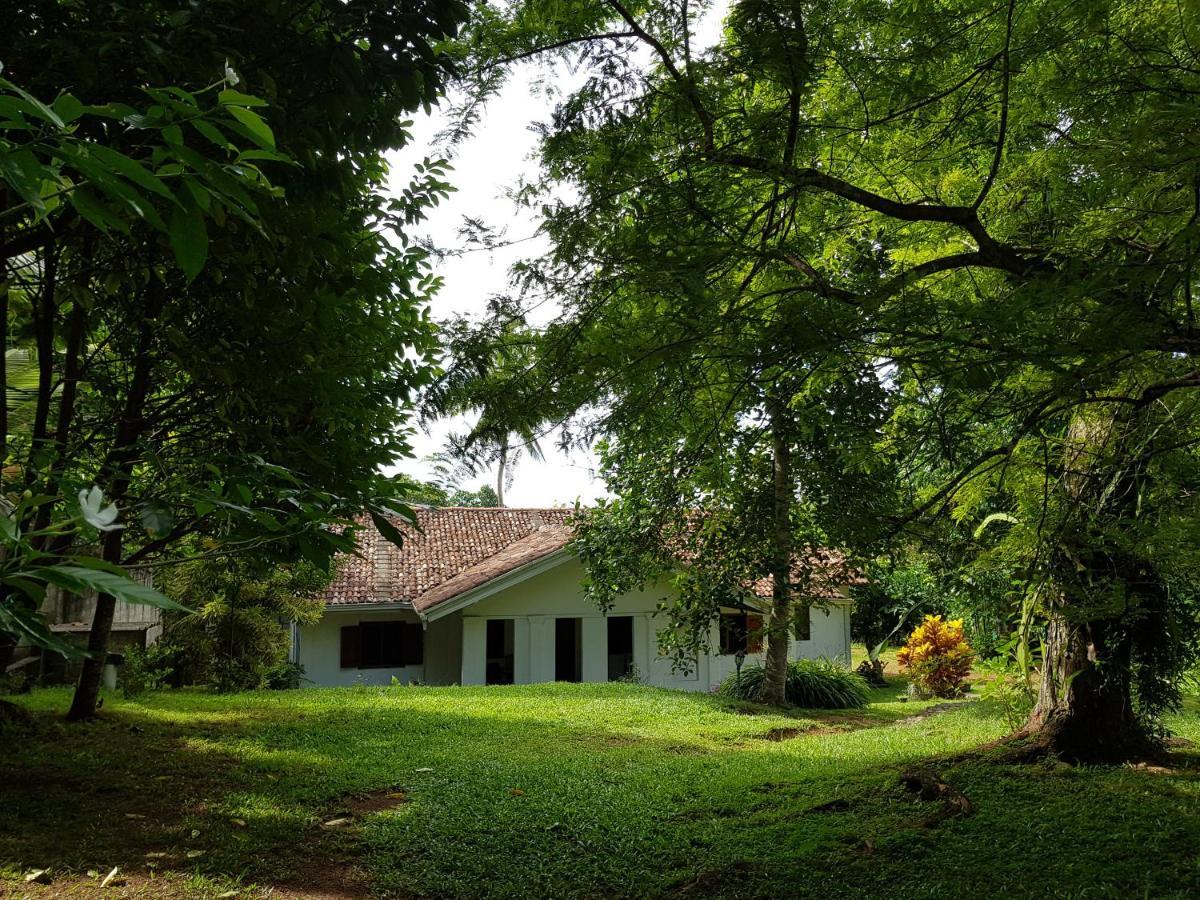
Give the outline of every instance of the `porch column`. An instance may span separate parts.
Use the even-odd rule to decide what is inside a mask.
[[[531,682],[531,656],[530,621],[528,617],[518,617],[514,620],[514,684],[527,684]]]
[[[652,619],[649,615],[635,615],[633,619],[634,637],[634,662],[642,678],[649,681],[657,674],[651,671],[651,663],[656,652]]]
[[[529,616],[529,678],[531,683],[547,683],[554,681],[554,619],[546,616]]]
[[[607,618],[600,616],[588,616],[581,619],[581,677],[583,682],[604,682],[608,680]]]
[[[462,652],[461,685],[482,685],[486,683],[486,620],[479,617],[464,617],[462,621]]]

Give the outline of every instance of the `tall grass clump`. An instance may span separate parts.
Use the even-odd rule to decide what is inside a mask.
[[[784,698],[793,706],[808,708],[839,709],[856,709],[866,707],[869,697],[869,686],[862,677],[825,659],[813,660],[806,659],[789,662]],[[739,676],[735,673],[726,678],[719,688],[721,694],[736,699],[754,701],[759,699],[765,674],[762,664],[744,666]]]

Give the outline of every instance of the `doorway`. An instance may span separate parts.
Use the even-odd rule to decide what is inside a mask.
[[[608,616],[607,624],[608,681],[615,681],[624,678],[630,674],[634,664],[633,647],[634,643],[633,632],[633,616]]]
[[[578,682],[582,681],[582,618],[557,618],[555,622],[555,681]]]
[[[489,685],[498,684],[514,684],[514,622],[510,619],[489,619],[486,623],[486,656],[485,683]]]

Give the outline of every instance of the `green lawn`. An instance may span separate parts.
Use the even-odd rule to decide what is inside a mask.
[[[47,689],[20,700],[38,713],[33,737],[8,735],[0,769],[0,892],[24,897],[20,876],[28,867],[50,867],[57,880],[35,896],[100,896],[94,876],[120,864],[130,883],[103,896],[216,896],[240,886],[242,896],[352,897],[369,895],[458,897],[739,896],[857,897],[1108,896],[1184,897],[1200,892],[1200,759],[1184,753],[1167,769],[1073,769],[1063,766],[1012,767],[978,760],[935,768],[975,804],[974,815],[931,823],[939,806],[916,799],[897,784],[904,767],[968,750],[1003,734],[1000,712],[979,701],[909,722],[925,705],[902,701],[899,684],[879,691],[867,712],[779,716],[705,696],[624,685],[556,685],[488,688],[354,688],[216,696],[195,692],[160,693],[134,702],[108,696],[100,722],[71,727],[58,720],[67,692]],[[1200,717],[1195,704],[1171,724],[1183,736],[1200,742]],[[351,818],[346,826],[324,827],[329,818]]]

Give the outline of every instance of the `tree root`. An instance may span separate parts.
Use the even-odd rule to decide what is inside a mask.
[[[931,828],[950,818],[969,816],[975,811],[975,807],[966,795],[928,770],[912,770],[901,774],[900,782],[912,793],[917,793],[922,801],[931,802],[939,801],[941,805],[939,810],[926,818],[921,823],[923,827]]]

